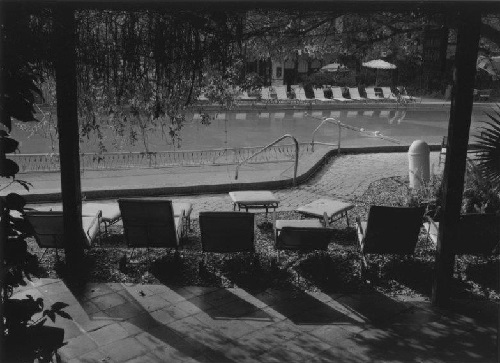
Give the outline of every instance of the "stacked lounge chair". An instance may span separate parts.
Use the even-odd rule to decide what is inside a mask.
[[[310,102],[310,104],[313,100],[306,97],[305,91],[303,87],[298,87],[296,90],[296,100],[299,102]]]
[[[385,99],[382,97],[377,95],[375,91],[374,87],[366,87],[365,90],[367,95],[367,99],[377,101],[382,101]]]
[[[366,98],[362,97],[361,96],[357,87],[350,87],[349,89],[350,99],[352,100],[356,100],[365,101],[366,103]]]
[[[339,101],[344,102],[352,101],[353,100],[343,97],[342,90],[340,87],[333,87],[331,88],[332,92],[332,99]]]
[[[274,100],[271,95],[271,93],[269,87],[261,87],[260,95],[261,97],[261,101],[263,101],[267,103],[270,103],[274,101]]]
[[[283,102],[289,102],[290,100],[287,95],[287,87],[285,86],[275,86],[273,87],[276,93],[278,103]]]
[[[316,101],[325,102],[331,102],[332,100],[325,97],[323,89],[319,88],[315,88],[313,89],[315,98]]]
[[[390,88],[391,87],[380,87],[382,91],[383,95],[383,96],[386,100],[397,101],[398,99],[398,97],[396,97]]]

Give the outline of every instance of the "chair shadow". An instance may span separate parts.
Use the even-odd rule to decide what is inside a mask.
[[[112,294],[117,294],[125,303],[105,310],[105,316],[96,315],[95,309],[88,303],[88,293],[92,294],[93,289],[88,287],[86,283],[66,285],[77,299],[81,306],[88,316],[96,325],[93,329],[93,331],[114,323],[125,323],[133,326],[132,330],[138,330],[148,334],[142,338],[146,342],[146,346],[150,345],[161,355],[162,353],[171,354],[171,348],[175,349],[185,359],[198,357],[202,355],[228,362],[234,362],[222,354],[220,349],[215,349],[212,343],[217,342],[221,345],[227,341],[228,337],[205,325],[197,325],[200,334],[203,333],[211,337],[211,342],[204,343],[201,339],[187,336],[168,324],[163,324],[153,317],[152,312],[144,308],[138,300],[137,296],[132,295],[127,289],[123,289],[117,290],[110,288],[108,284],[98,284],[105,290],[103,295]],[[166,344],[168,347],[160,347],[159,342]],[[165,307],[169,306],[169,302],[165,301]]]

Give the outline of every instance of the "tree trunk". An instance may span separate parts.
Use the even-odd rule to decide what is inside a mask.
[[[479,9],[470,6],[465,6],[460,10],[457,40],[456,65],[452,94],[448,136],[448,143],[444,173],[442,197],[443,203],[442,207],[443,217],[440,224],[436,255],[436,266],[433,284],[432,301],[434,305],[445,306],[449,301],[455,258],[451,248],[454,241],[461,208],[469,133],[473,103],[473,91],[480,32],[481,19]]]

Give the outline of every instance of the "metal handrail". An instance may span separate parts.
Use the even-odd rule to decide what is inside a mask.
[[[337,147],[340,154],[341,140],[341,132],[342,128],[344,128],[359,132],[366,135],[379,138],[385,140],[398,144],[402,143],[399,140],[382,135],[379,131],[367,131],[362,128],[358,128],[353,126],[342,123],[341,121],[334,117],[325,118],[321,118],[311,115],[309,115],[306,111],[305,116],[307,116],[322,121],[315,129],[312,134],[311,146],[311,150],[314,151],[314,139],[316,132],[320,129],[322,125],[328,122],[334,124],[338,125],[339,129],[338,142]]]
[[[296,183],[296,179],[298,166],[299,152],[299,144],[295,137],[289,134],[285,134],[271,143],[265,146],[261,149],[253,154],[249,157],[239,163],[236,167],[235,176],[235,180],[239,179],[238,178],[238,173],[240,166],[257,155],[276,144],[282,140],[286,138],[290,138],[294,141],[295,147],[295,161],[294,168],[293,185],[297,184]]]

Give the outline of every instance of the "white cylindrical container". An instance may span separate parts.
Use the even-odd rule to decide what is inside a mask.
[[[430,149],[427,143],[421,140],[415,140],[411,145],[408,152],[409,168],[409,180],[411,188],[419,188],[428,183],[430,179]]]

